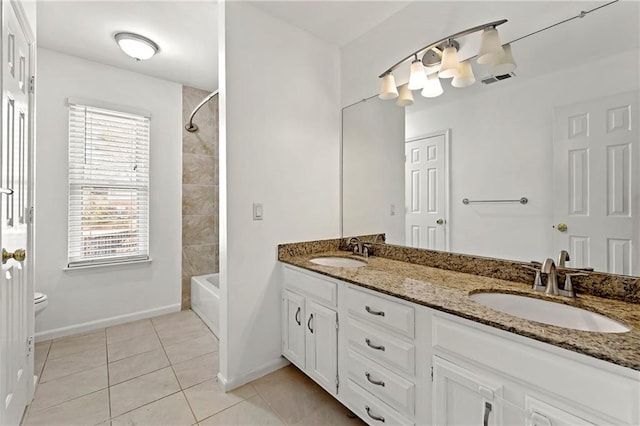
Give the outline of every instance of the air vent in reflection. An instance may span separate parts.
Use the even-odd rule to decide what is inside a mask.
[[[481,82],[484,84],[490,84],[498,82],[502,80],[508,79],[514,77],[515,77],[515,73],[511,72],[506,74],[494,76],[490,76],[482,79]]]

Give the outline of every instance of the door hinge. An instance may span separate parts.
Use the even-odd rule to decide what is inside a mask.
[[[26,218],[26,223],[31,224],[35,223],[34,222],[34,207],[32,206],[28,208],[27,207]]]
[[[35,76],[31,76],[29,82],[29,92],[33,94],[34,92],[35,94]]]
[[[433,365],[430,369],[430,374],[431,380],[433,383],[434,378]]]
[[[27,340],[27,357],[31,355],[33,351],[34,347],[34,340],[33,336],[29,336]]]
[[[337,331],[339,328],[339,321],[337,317],[336,320],[335,327]]]

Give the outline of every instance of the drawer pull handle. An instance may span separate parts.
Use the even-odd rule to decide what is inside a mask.
[[[488,426],[489,424],[489,417],[492,410],[492,406],[489,402],[485,402],[484,417],[483,426]]]
[[[365,375],[368,381],[373,384],[379,386],[385,387],[385,382],[383,381],[379,381],[371,379],[370,373],[366,372],[365,371]]]
[[[385,346],[381,345],[376,345],[372,344],[370,339],[369,338],[365,338],[365,343],[371,348],[376,350],[385,351]]]
[[[310,314],[310,316],[307,323],[307,326],[309,330],[313,335],[314,331],[311,327],[311,322],[313,319],[313,314]]]
[[[365,306],[365,310],[370,314],[384,317],[385,316],[385,312],[383,311],[376,311],[372,310],[369,306]]]
[[[365,406],[366,412],[368,416],[374,420],[379,421],[384,423],[385,422],[385,418],[384,417],[375,415],[371,413],[371,410],[369,406]]]
[[[301,307],[298,307],[295,316],[295,320],[299,326],[301,325],[300,316],[301,311]]]

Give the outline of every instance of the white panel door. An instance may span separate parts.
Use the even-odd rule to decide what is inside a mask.
[[[30,204],[29,169],[31,153],[30,144],[30,90],[29,86],[32,50],[25,34],[30,32],[22,26],[18,16],[23,16],[17,3],[2,1],[2,158],[0,169],[2,193],[0,197],[0,247],[20,258],[19,251],[28,248],[28,213]],[[28,281],[27,264],[13,259],[2,260],[2,273],[0,279],[0,424],[19,424],[33,386],[33,357],[29,356],[28,345],[33,319],[33,287]]]
[[[305,297],[284,289],[283,298],[283,343],[282,354],[301,369],[305,368],[305,306]]]
[[[406,206],[405,229],[405,243],[412,247],[439,250],[448,250],[447,238],[448,218],[448,133],[444,132],[423,138],[407,141],[405,145],[405,200]]]
[[[639,275],[638,248],[639,237],[638,218],[638,165],[639,145],[638,118],[638,92],[634,91],[556,108],[554,120],[554,251],[567,250],[570,254],[569,267],[591,267],[598,271],[629,275]]]
[[[311,300],[307,300],[306,349],[307,354],[306,361],[306,372],[329,392],[337,394],[337,313]]]

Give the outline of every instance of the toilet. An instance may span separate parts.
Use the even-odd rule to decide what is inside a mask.
[[[46,308],[48,304],[48,298],[46,294],[35,292],[34,297],[35,310],[35,314],[36,316]]]

